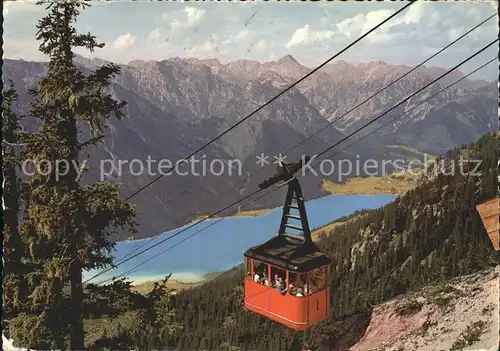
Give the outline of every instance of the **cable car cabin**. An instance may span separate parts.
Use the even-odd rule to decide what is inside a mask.
[[[245,307],[249,310],[269,318],[296,330],[304,330],[329,317],[330,297],[329,270],[330,261],[312,241],[305,210],[304,202],[301,189],[297,179],[293,178],[288,183],[288,190],[279,231],[277,235],[263,244],[248,249],[244,254],[246,267],[245,284]],[[301,234],[292,234],[285,232],[286,227],[303,233]],[[292,224],[293,219],[297,224]]]

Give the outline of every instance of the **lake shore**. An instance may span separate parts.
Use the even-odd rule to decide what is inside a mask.
[[[188,279],[181,280],[182,279],[169,279],[167,282],[167,287],[171,289],[180,291],[201,285],[206,282],[219,276],[222,272],[209,272],[202,275],[200,280],[195,281],[191,281]],[[160,281],[164,278],[155,279],[151,277],[145,279],[147,280],[133,280],[132,290],[138,292],[142,294],[146,294],[152,290],[155,283]],[[172,278],[174,275],[172,273]]]
[[[416,186],[417,175],[405,174],[392,174],[394,175],[381,177],[353,178],[349,179],[346,183],[338,184],[328,180],[322,181],[321,186],[323,189],[332,195],[401,195],[405,193]],[[253,217],[263,215],[281,207],[280,206],[270,209],[244,210],[226,217]],[[209,217],[207,215],[196,217],[190,224]],[[222,216],[215,216],[210,219],[215,219],[222,218]]]
[[[402,195],[417,185],[418,175],[414,175],[406,174],[394,174],[382,177],[350,178],[347,182],[340,184],[327,180],[322,181],[321,186],[330,195]],[[243,218],[254,217],[264,215],[274,210],[281,208],[281,206],[269,209],[242,210],[225,218]],[[202,215],[197,217],[179,229],[192,225],[201,220],[208,218],[209,215]],[[121,242],[138,242],[150,239],[144,238],[138,239],[130,238]],[[221,216],[214,216],[207,220],[214,220],[224,218]],[[170,233],[168,232],[162,234]]]
[[[378,177],[371,177],[363,178],[359,177],[351,178],[346,182],[342,184],[335,183],[328,180],[324,180],[321,185],[323,189],[333,195],[402,195],[416,186],[420,175],[413,175],[409,173],[396,173],[388,176]]]
[[[253,217],[263,215],[273,210],[274,209],[258,209],[256,210],[247,210],[239,211],[236,213],[229,216],[227,217],[237,217],[241,218],[248,217]],[[205,219],[209,217],[209,215],[203,215],[195,218],[190,224],[194,223],[201,220]],[[214,216],[210,218],[213,219],[218,219],[223,217],[221,216]]]

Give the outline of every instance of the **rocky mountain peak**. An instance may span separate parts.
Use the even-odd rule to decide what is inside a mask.
[[[278,64],[299,64],[299,63],[293,56],[289,54],[281,58],[277,61],[275,62]]]

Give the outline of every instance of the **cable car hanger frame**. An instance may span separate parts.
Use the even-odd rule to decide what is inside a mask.
[[[282,183],[277,186],[279,188],[288,185],[288,189],[283,208],[282,216],[278,234],[294,238],[299,238],[304,240],[304,244],[312,244],[312,241],[310,229],[307,218],[302,190],[298,180],[295,174],[297,172],[306,164],[311,160],[311,156],[304,156],[304,164],[300,161],[293,163],[280,162],[277,168],[277,173],[273,176],[259,185],[259,189],[265,189],[282,180]],[[290,228],[299,231],[303,232],[303,237],[295,234],[286,233],[286,228]],[[301,222],[301,226],[289,223],[290,219],[298,220]],[[291,209],[298,209],[299,215],[290,214]],[[294,205],[293,200],[297,200]]]

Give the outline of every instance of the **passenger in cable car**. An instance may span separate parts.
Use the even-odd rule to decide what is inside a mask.
[[[289,292],[292,296],[296,295],[297,291],[297,279],[295,279],[291,278],[290,280],[291,282],[289,284]]]
[[[262,276],[261,276],[259,281],[257,282],[263,285],[266,285],[267,281],[267,276],[265,268],[262,272]]]
[[[282,288],[283,281],[282,278],[277,275],[279,274],[275,274],[274,277],[274,286],[277,290],[281,290]]]
[[[306,285],[307,284],[299,283],[294,288],[292,295],[296,296],[300,296],[298,294],[300,291],[301,296],[305,295]]]
[[[262,284],[266,286],[269,286],[269,283],[266,272],[264,270],[263,276],[260,282]]]
[[[260,277],[258,273],[256,271],[254,277],[254,282],[260,282]]]
[[[281,290],[281,286],[283,282],[283,281],[277,273],[276,275],[275,273],[273,282],[272,287],[277,290]]]
[[[277,274],[276,273],[274,277],[275,279],[274,288],[279,291],[280,291],[281,294],[285,294],[287,289],[286,290],[286,285],[282,277],[281,277]]]
[[[295,295],[297,289],[296,284],[296,279],[293,279],[291,275],[290,278],[290,282],[289,280],[288,290],[291,295]]]

